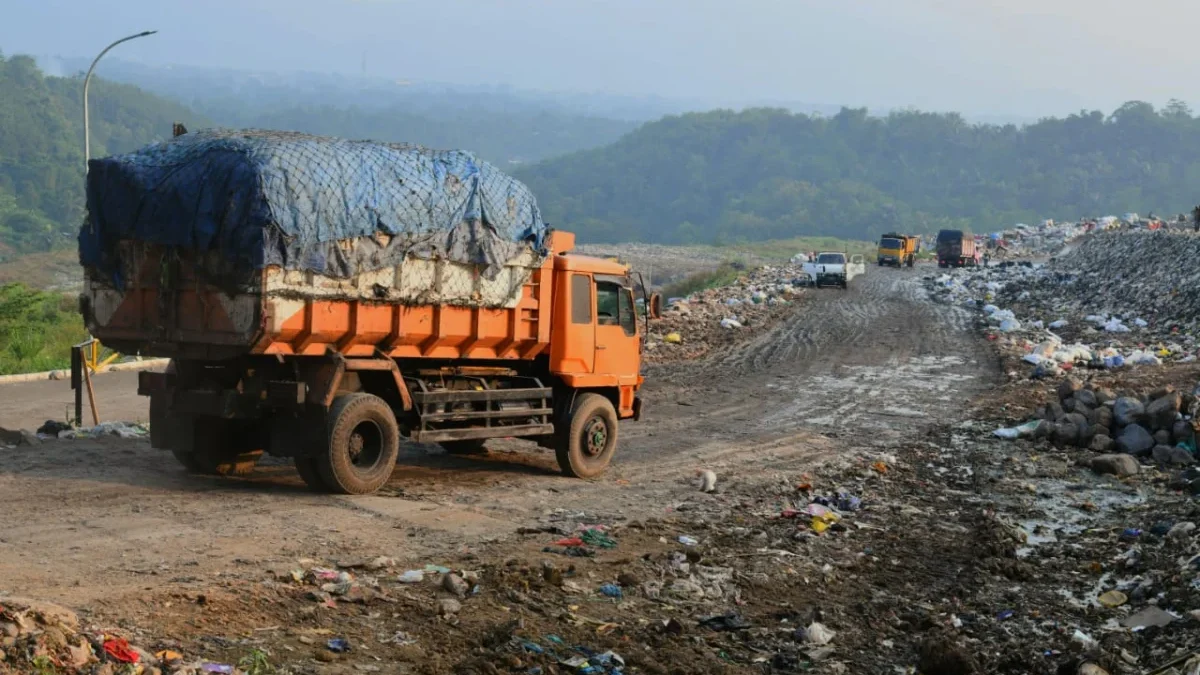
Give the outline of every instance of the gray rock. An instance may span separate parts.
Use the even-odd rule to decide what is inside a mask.
[[[1115,447],[1115,442],[1110,436],[1103,434],[1096,434],[1092,439],[1089,448],[1094,451],[1101,453],[1111,453]]]
[[[1177,390],[1171,385],[1165,385],[1152,391],[1148,397],[1151,402],[1159,399],[1176,393]]]
[[[1062,406],[1058,401],[1052,401],[1046,404],[1046,419],[1056,423],[1065,413],[1065,411]]]
[[[10,430],[0,427],[0,445],[25,446],[37,445],[41,442],[34,433],[24,429],[18,430]]]
[[[1123,428],[1116,440],[1117,451],[1128,454],[1137,455],[1149,452],[1155,443],[1153,436],[1143,427],[1137,424],[1131,424]]]
[[[1057,389],[1059,400],[1065,402],[1074,396],[1074,394],[1082,389],[1082,383],[1072,378],[1067,378],[1060,382]]]
[[[1157,464],[1169,466],[1185,466],[1194,464],[1196,460],[1188,451],[1182,448],[1163,445],[1156,445],[1152,450],[1152,457]]]
[[[1094,421],[1095,411],[1081,401],[1076,400],[1072,414],[1082,415],[1089,423]]]
[[[1132,456],[1125,454],[1106,454],[1093,457],[1091,461],[1091,467],[1096,473],[1115,475],[1119,477],[1125,477],[1135,475],[1140,471],[1140,465]]]
[[[1078,442],[1080,448],[1088,448],[1096,436],[1107,436],[1108,429],[1090,423],[1086,428],[1082,428]]]
[[[1052,434],[1052,439],[1055,444],[1064,447],[1075,446],[1078,442],[1080,434],[1080,426],[1074,422],[1065,419],[1055,424]]]
[[[1106,406],[1102,406],[1094,410],[1092,419],[1093,423],[1111,430],[1113,428],[1114,416],[1112,409]]]
[[[1172,445],[1171,440],[1171,433],[1165,430],[1159,430],[1152,434],[1157,445]]]
[[[1075,399],[1073,397],[1064,399],[1061,403],[1063,410],[1068,413],[1075,411],[1076,403]]]
[[[449,573],[443,576],[442,585],[444,590],[459,597],[465,597],[470,588],[467,582],[457,575],[453,573]]]
[[[438,616],[442,616],[443,617],[458,614],[461,610],[462,606],[459,601],[451,598],[443,598],[438,600],[437,607]]]
[[[1145,413],[1144,405],[1138,400],[1130,397],[1122,397],[1117,399],[1114,405],[1114,416],[1116,423],[1122,427],[1139,423],[1142,419]]]
[[[1077,403],[1078,404],[1082,404],[1092,409],[1096,408],[1099,404],[1095,392],[1089,389],[1083,389],[1074,393],[1074,397]]]
[[[1044,419],[1039,420],[1032,433],[1032,437],[1039,440],[1047,438],[1052,435],[1054,424]]]
[[[1175,444],[1192,442],[1194,444],[1196,438],[1195,431],[1191,422],[1180,420],[1173,425],[1172,434],[1172,439]]]
[[[1117,397],[1114,391],[1108,388],[1102,388],[1095,389],[1095,396],[1098,404],[1102,405],[1108,402],[1116,400]]]
[[[1145,409],[1146,420],[1152,429],[1156,430],[1171,429],[1175,422],[1181,401],[1179,394],[1172,392],[1153,400]]]

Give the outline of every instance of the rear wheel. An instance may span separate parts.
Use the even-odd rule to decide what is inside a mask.
[[[579,395],[566,422],[556,449],[557,462],[565,476],[580,478],[590,478],[602,474],[608,466],[615,452],[618,438],[618,416],[609,398],[593,393],[584,393]]]
[[[445,441],[438,444],[449,454],[456,455],[474,455],[487,453],[486,444],[486,439],[467,439],[469,440]]]
[[[399,444],[399,428],[391,408],[379,397],[370,394],[354,393],[336,398],[327,415],[328,442],[325,451],[317,454],[316,463],[321,479],[329,490],[344,494],[365,494],[377,491],[390,477],[397,461]]]

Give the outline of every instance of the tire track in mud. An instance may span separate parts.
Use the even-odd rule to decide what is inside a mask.
[[[847,289],[810,290],[811,296],[773,330],[736,349],[698,362],[655,367],[648,375],[650,409],[661,408],[645,425],[630,425],[626,438],[634,448],[629,461],[643,461],[649,452],[666,452],[671,444],[701,443],[806,430],[817,434],[835,432],[842,438],[879,443],[927,424],[958,401],[970,397],[989,383],[995,371],[989,366],[968,311],[932,301],[921,282],[924,270],[871,270]],[[656,442],[647,432],[670,438]]]

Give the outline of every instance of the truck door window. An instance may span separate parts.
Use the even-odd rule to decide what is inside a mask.
[[[636,334],[636,315],[632,298],[632,291],[629,289],[620,289],[619,298],[619,322],[624,331],[627,336],[632,336]]]
[[[614,283],[597,281],[596,286],[597,308],[597,323],[603,325],[619,325],[619,298],[622,288]]]
[[[571,279],[571,301],[572,307],[571,311],[572,323],[577,324],[591,324],[592,320],[591,310],[592,292],[591,278],[587,275],[579,274],[572,274]]]

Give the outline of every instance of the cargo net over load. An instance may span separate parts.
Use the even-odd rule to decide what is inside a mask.
[[[185,260],[205,282],[234,293],[256,292],[287,297],[372,300],[395,303],[511,307],[519,301],[522,286],[543,258],[546,229],[533,195],[523,184],[465,151],[434,151],[416,146],[335,139],[290,132],[213,130],[187,134],[129,154],[90,161],[87,182],[87,219],[80,232],[80,256],[92,284],[104,284],[119,293],[158,272],[138,268],[155,260],[168,276],[172,261]]]

